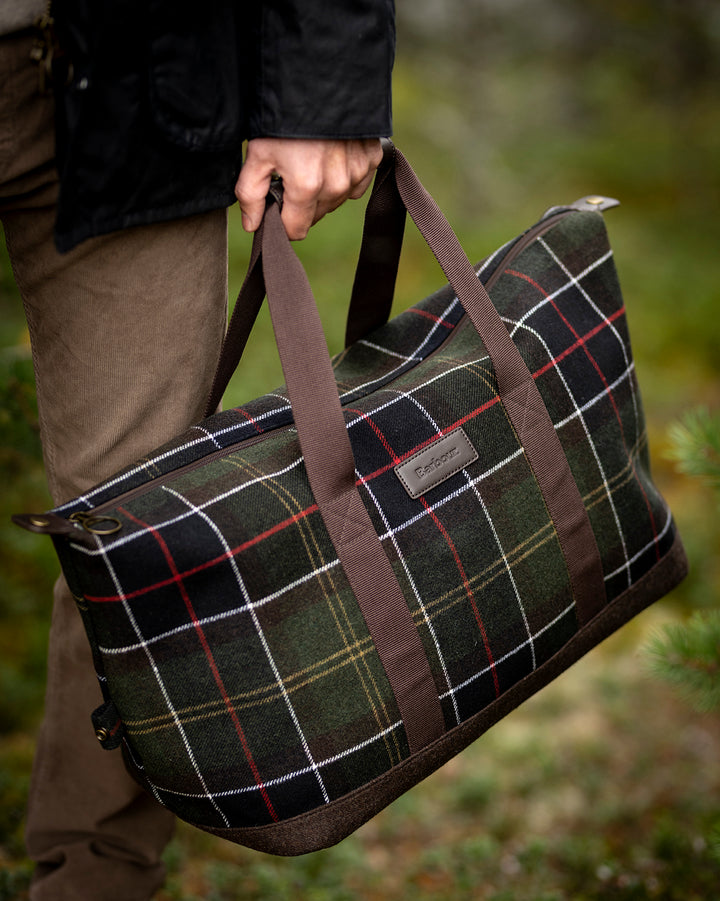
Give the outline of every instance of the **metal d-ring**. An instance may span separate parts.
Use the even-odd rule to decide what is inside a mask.
[[[122,524],[120,520],[114,517],[78,511],[70,515],[69,519],[80,524],[88,533],[96,535],[105,536],[114,534],[121,530]]]

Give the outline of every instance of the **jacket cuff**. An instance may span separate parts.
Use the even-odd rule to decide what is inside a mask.
[[[388,136],[392,133],[391,76],[395,52],[394,0],[346,0],[341,4],[329,4],[324,0],[273,0],[262,4],[254,99],[249,118],[249,137],[360,138]]]

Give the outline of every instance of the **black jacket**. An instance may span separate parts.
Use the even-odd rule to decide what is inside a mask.
[[[394,0],[118,0],[55,0],[53,9],[63,61],[56,79],[57,115],[57,154],[60,188],[55,243],[64,252],[86,238],[130,225],[170,219],[233,204],[243,139],[261,136],[355,138],[391,135],[390,83],[395,47]]]

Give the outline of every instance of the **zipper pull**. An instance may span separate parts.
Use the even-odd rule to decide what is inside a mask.
[[[95,548],[95,542],[91,536],[106,536],[114,534],[122,529],[122,522],[116,518],[93,513],[80,511],[72,514],[67,519],[52,512],[13,515],[12,520],[15,524],[33,533],[68,538]]]
[[[115,517],[83,511],[79,511],[69,515],[69,521],[79,524],[88,534],[105,536],[114,534],[121,530],[122,526],[122,522]]]

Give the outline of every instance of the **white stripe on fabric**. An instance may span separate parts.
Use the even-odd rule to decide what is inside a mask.
[[[364,749],[374,743],[384,738],[391,733],[404,726],[401,720],[397,722],[371,737],[327,759],[317,762],[316,767],[321,768],[329,766]],[[296,770],[263,783],[264,787],[272,787],[280,785],[313,771],[309,767]],[[258,790],[258,786],[250,785],[235,789],[230,789],[217,793],[217,797],[228,797],[252,792]],[[200,798],[204,796],[160,788],[164,793],[185,798]]]
[[[198,510],[202,510],[237,494],[245,489],[269,479],[275,479],[287,473],[305,461],[301,455],[282,469],[256,477],[219,495],[208,500],[199,505]],[[145,535],[145,531],[141,530],[125,536],[110,540],[105,545],[105,550],[114,550],[124,545],[141,538]],[[167,520],[154,524],[154,527],[160,529],[180,522],[194,515],[190,510],[185,513],[179,514]],[[490,468],[487,472],[477,478],[484,478],[491,475],[504,465],[523,452],[521,448],[503,461]],[[73,543],[73,547],[87,556],[97,556],[99,551],[82,545]],[[398,401],[398,397],[387,404],[383,405],[382,409]],[[412,519],[408,524],[417,520]]]
[[[423,358],[421,352],[428,343],[433,335],[441,326],[441,320],[445,318],[459,302],[457,298],[454,299],[438,317],[439,322],[435,322],[426,334],[424,338],[411,354],[406,357],[379,346],[377,349],[397,357],[398,356],[406,362]],[[404,363],[392,370],[367,382],[352,387],[349,391],[344,393],[340,397],[341,402],[347,397],[355,395],[358,391],[363,391],[370,388],[380,382],[384,382],[402,369],[405,364]]]
[[[523,642],[482,670],[475,673],[466,680],[451,689],[452,692],[457,692],[462,690],[475,681],[493,670],[500,664],[511,658],[537,639],[575,609],[574,602],[560,613],[551,621],[544,626],[533,635]],[[441,700],[445,699],[446,695],[442,695]]]
[[[144,643],[143,636],[130,606],[126,600],[119,580],[110,560],[100,546],[103,558],[118,595],[122,600],[124,609],[132,628],[140,640],[169,712],[184,746],[192,767],[203,790],[201,797],[208,799],[222,819],[226,826],[230,826],[229,821],[216,802],[212,793],[210,792],[198,765],[188,738],[175,709],[149,647]],[[156,788],[157,787],[150,783],[156,798],[160,802]]]
[[[516,328],[520,327],[529,318],[545,305],[559,296],[573,286],[574,282],[570,280],[554,291],[546,296],[543,296],[539,302],[527,310],[516,322]],[[591,263],[584,271],[577,276],[578,279],[582,279],[613,256],[612,249],[605,254]],[[511,337],[515,334],[513,330]]]
[[[366,339],[360,339],[358,343],[377,351],[380,351],[387,355],[401,359],[406,362],[418,362],[422,360],[422,357],[405,355],[381,346]],[[356,393],[354,391],[346,392],[346,395]]]
[[[58,513],[80,502],[85,503],[90,510],[93,506],[92,498],[123,482],[171,457],[204,443],[209,440],[218,445],[216,438],[244,427],[242,422],[238,422],[214,432],[201,428],[207,437],[188,442],[141,462],[136,466],[80,495],[70,501],[55,508]],[[259,414],[253,417],[253,421],[260,422],[290,408],[287,398],[269,391],[264,397],[276,397],[283,402],[282,406]],[[423,340],[406,359],[410,360],[418,359],[420,352],[440,325],[440,322],[434,324]],[[489,264],[513,242],[508,242],[483,261],[476,269],[476,274],[480,275]],[[393,371],[364,385],[356,386],[340,398],[349,396],[392,375]],[[446,317],[459,301],[456,296],[438,319]],[[384,352],[391,353],[388,348],[377,347]]]
[[[213,443],[217,449],[222,449],[222,445],[218,442],[213,434],[206,429],[200,425],[194,427],[205,434]]]
[[[473,484],[473,490],[480,503],[485,516],[493,534],[493,536],[499,550],[514,592],[517,603],[521,613],[531,650],[533,672],[537,667],[537,663],[534,642],[524,606],[514,576],[512,569],[496,530],[494,522],[487,508],[486,504],[477,487],[477,484]]]
[[[402,726],[402,722],[398,721],[393,725],[371,737],[329,758],[316,762],[316,766],[321,769],[362,750],[385,737],[390,733]],[[535,641],[545,632],[574,610],[574,605],[570,605],[550,622],[524,642],[495,662],[496,665],[503,662],[522,650],[531,641]],[[307,774],[312,771],[309,767],[292,771],[265,783],[266,788],[288,782]],[[217,797],[225,797],[258,791],[258,785],[248,785],[240,788],[230,789],[217,793]],[[469,679],[442,695],[443,700],[453,693],[461,690],[476,679],[490,672],[491,668],[487,667]],[[165,793],[182,797],[193,798],[202,796],[160,788]]]
[[[574,419],[578,417],[580,413],[585,412],[598,403],[608,398],[608,392],[604,389],[594,397],[587,401],[580,407],[576,407],[575,412],[566,417],[562,420],[555,424],[555,429],[558,430],[562,428]],[[635,367],[632,361],[629,367],[608,386],[612,391],[633,374]]]
[[[81,501],[85,503],[92,509],[91,499],[99,493],[104,493],[110,488],[125,481],[132,476],[150,469],[163,461],[192,448],[210,441],[216,444],[214,436],[218,437],[237,430],[252,423],[250,419],[245,422],[237,422],[211,434],[202,427],[201,431],[207,436],[194,440],[188,441],[161,454],[138,463],[138,465],[121,473],[107,481],[103,482],[89,491],[54,509],[59,512]],[[284,407],[276,408],[252,418],[258,422],[275,415],[285,409],[290,409],[287,399],[281,398],[285,403]],[[229,453],[232,448],[232,444],[227,447]]]
[[[579,282],[588,274],[587,270],[577,277],[573,276],[566,266],[549,246],[541,236],[539,242],[555,262],[569,278],[594,312],[607,326],[615,337],[622,353],[626,368],[630,366],[630,359],[625,341],[621,337],[614,322],[610,321],[606,315],[604,315],[590,295]],[[638,407],[635,387],[631,379],[630,389],[634,412],[635,430],[635,445],[639,439],[639,420]],[[614,256],[611,250],[603,259]]]
[[[534,644],[531,638],[531,633],[524,606],[512,570],[490,514],[478,488],[478,481],[470,478],[466,468],[462,472],[466,481],[480,504],[486,519],[489,525],[509,578],[524,622],[527,634],[531,641],[533,671],[537,665]],[[441,434],[441,429],[415,397],[408,397],[434,426],[437,434]]]
[[[314,580],[324,573],[340,565],[338,558],[309,572],[300,578],[283,586],[283,588],[264,597],[257,601],[252,601],[225,611],[198,619],[198,624],[202,626],[214,623],[230,617],[236,616],[261,607],[294,590],[302,585]],[[136,651],[143,647],[172,637],[196,628],[194,623],[187,623],[147,639],[143,645],[139,644],[129,645],[123,647],[111,648],[99,645],[99,649],[103,654],[112,655],[119,655]]]
[[[167,459],[204,443],[209,440],[219,447],[216,438],[244,427],[242,422],[236,422],[231,425],[213,432],[198,426],[205,433],[206,437],[186,442],[163,453],[143,461],[133,468],[78,496],[69,502],[54,509],[59,512],[79,502],[85,503],[92,510],[92,498],[139,473],[146,471]],[[404,357],[378,345],[377,349],[409,361],[422,359],[421,351],[429,342],[433,334],[440,326],[440,322],[435,322],[410,356]],[[248,424],[254,421],[259,423],[281,412],[291,409],[287,397],[269,391],[264,397],[275,397],[282,401],[282,406],[264,412],[252,417]],[[352,395],[392,376],[396,369],[364,384],[355,386],[340,398]],[[446,317],[458,303],[456,297],[445,310],[439,315],[439,319]]]
[[[282,469],[265,475],[256,477],[247,482],[233,488],[203,503],[197,510],[200,510],[226,499],[249,487],[262,482],[267,479],[274,479],[289,472],[304,462],[304,458],[300,456]],[[115,539],[105,544],[105,549],[113,550],[145,535],[146,531],[142,530],[132,534]],[[153,526],[159,529],[172,525],[192,517],[194,511],[190,510]],[[82,545],[72,544],[75,548],[90,556],[96,556],[99,552]],[[160,488],[167,487],[160,484]]]
[[[387,531],[383,537],[388,537],[395,548],[400,562],[411,587],[412,591],[432,639],[445,679],[446,683],[449,687],[451,684],[445,661],[437,636],[434,625],[423,600],[419,592],[404,555],[401,550],[396,539],[397,530],[393,531],[390,527],[384,511],[368,483],[363,481],[361,475],[356,471],[357,476],[361,480],[373,503]],[[456,719],[456,723],[460,724],[460,716],[458,707],[453,697],[453,705]]]
[[[489,469],[475,477],[467,484],[455,490],[413,516],[392,530],[397,533],[408,528],[466,492],[476,484],[488,478],[510,463],[515,459],[524,455],[524,449],[520,447],[503,460],[494,465]],[[389,533],[380,536],[381,540],[389,537]]]
[[[666,522],[659,534],[650,541],[642,548],[625,564],[606,576],[605,579],[607,581],[620,574],[625,569],[629,567],[650,550],[657,546],[657,542],[666,535],[670,528],[672,523],[672,514],[666,505]]]
[[[425,389],[430,385],[459,371],[468,369],[490,359],[488,355],[483,356],[462,362],[437,374],[406,392],[401,392],[389,386],[380,390],[385,394],[395,394],[395,396],[368,411],[358,414],[347,422],[347,429],[351,428],[362,422],[367,418],[393,406],[401,401],[404,396],[409,397],[415,393]]]
[[[565,424],[577,416],[579,420],[594,458],[605,490],[626,561],[628,560],[628,552],[625,538],[621,523],[615,505],[607,478],[589,428],[572,391],[563,373],[559,362],[555,362],[554,368],[576,412],[562,422]],[[555,359],[542,335],[533,328],[524,323],[520,327],[534,336],[542,346],[547,354],[549,359],[552,363]],[[594,401],[596,402],[603,397],[607,398],[607,388],[603,390]],[[630,584],[630,570],[628,565],[628,584]],[[561,426],[555,425],[556,432]],[[513,334],[518,330],[514,327]]]
[[[519,448],[508,457],[473,479],[470,483],[441,498],[434,504],[393,529],[389,527],[383,515],[387,531],[379,536],[381,542],[389,539],[394,542],[394,536],[442,507],[480,482],[494,474],[517,458],[524,455],[523,448]],[[262,598],[245,604],[223,613],[210,615],[197,621],[201,625],[256,609],[292,591],[296,588],[316,578],[321,574],[339,565],[339,560],[335,558],[322,566],[310,571],[302,577]],[[117,648],[101,647],[102,653],[118,655],[136,651],[148,644],[152,643],[193,628],[193,624],[186,624],[152,638],[145,639],[142,644],[130,645]],[[187,514],[153,526],[159,530],[176,523],[181,519],[193,516],[190,510]],[[83,546],[78,546],[79,550],[89,553],[89,549]],[[142,532],[130,537],[147,534]],[[366,488],[368,483],[363,482]]]
[[[219,543],[227,556],[240,591],[245,599],[247,608],[251,616],[259,639],[298,735],[303,749],[311,768],[315,773],[321,792],[326,804],[330,800],[324,783],[315,763],[306,738],[266,638],[255,609],[252,605],[244,581],[238,568],[236,559],[230,552],[230,548],[222,532],[215,522],[203,511],[178,492],[164,485],[163,490],[172,495],[177,499],[188,506],[193,512],[205,521],[217,537]]]

